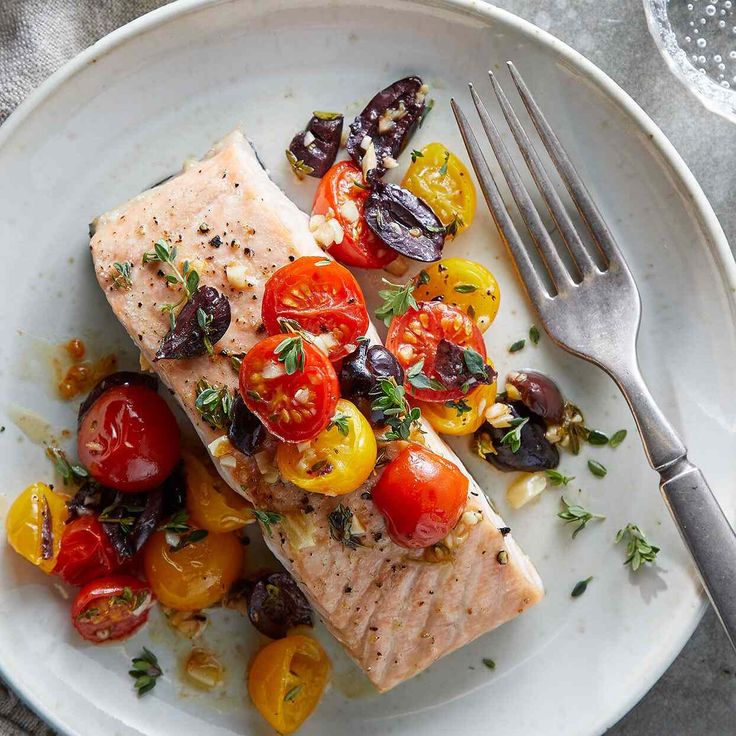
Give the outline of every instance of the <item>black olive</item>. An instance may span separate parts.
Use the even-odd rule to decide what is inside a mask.
[[[290,628],[299,625],[312,626],[312,610],[307,600],[291,576],[283,571],[261,576],[255,583],[249,593],[248,614],[253,625],[263,634],[274,639],[284,638]]]
[[[384,161],[387,157],[395,159],[405,147],[411,135],[420,121],[425,110],[424,92],[422,91],[423,81],[417,77],[408,77],[397,81],[374,96],[365,108],[350,125],[350,132],[346,146],[348,153],[356,163],[361,164],[365,151],[362,145],[366,136],[370,138],[376,153],[377,165],[372,171],[370,178],[382,176],[386,170]]]
[[[202,285],[192,298],[181,310],[172,329],[166,334],[154,359],[183,359],[195,357],[208,352],[208,343],[210,347],[222,338],[230,325],[231,313],[228,298],[212,287]]]
[[[493,368],[485,364],[480,354],[474,353],[474,360],[467,357],[475,351],[467,353],[465,349],[443,338],[438,344],[435,356],[434,371],[442,384],[449,389],[463,388],[465,394],[472,388],[482,384],[491,384],[495,379],[497,374]]]
[[[386,184],[376,183],[365,204],[365,218],[368,226],[387,246],[412,259],[424,262],[440,260],[445,240],[445,229],[440,220],[426,203],[407,190],[395,184]]]
[[[241,396],[237,395],[233,403],[232,410],[232,420],[228,432],[228,437],[232,445],[245,455],[250,457],[256,453],[266,437],[266,430],[258,417],[249,410]]]
[[[121,560],[133,557],[143,546],[158,526],[162,513],[164,498],[164,490],[162,486],[149,492],[141,493],[125,493],[117,492],[105,508],[107,519],[132,519],[133,521],[125,525],[119,522],[101,522],[104,532]]]
[[[507,402],[513,417],[524,417],[529,419],[520,430],[521,445],[515,453],[509,445],[500,444],[502,439],[511,428],[495,428],[486,422],[476,433],[476,438],[486,435],[490,440],[497,453],[487,453],[484,458],[501,471],[520,471],[533,472],[557,467],[559,463],[559,453],[557,447],[548,441],[545,435],[546,427],[544,420],[531,412],[521,402]]]
[[[511,385],[518,392],[520,401],[527,407],[530,412],[547,420],[548,422],[558,424],[562,422],[564,407],[564,400],[560,391],[556,384],[546,375],[536,371],[525,370],[523,371],[509,373],[506,380],[507,385]]]
[[[135,385],[142,385],[147,387],[154,391],[158,389],[158,380],[156,376],[152,374],[145,374],[127,371],[121,371],[109,375],[100,380],[92,389],[80,406],[78,412],[78,425],[80,424],[84,416],[101,395],[111,388],[120,386]]]
[[[334,162],[339,149],[343,125],[343,116],[337,113],[320,112],[316,111],[308,122],[306,129],[296,134],[292,140],[287,151],[287,158],[298,176],[307,175],[319,178],[325,174]],[[306,145],[305,138],[308,134],[313,140]]]
[[[384,379],[394,378],[398,386],[402,385],[404,377],[403,370],[394,356],[384,347],[380,345],[371,345],[366,341],[362,341],[354,352],[344,359],[339,377],[341,396],[354,398],[358,397],[367,398],[374,393],[379,380]]]

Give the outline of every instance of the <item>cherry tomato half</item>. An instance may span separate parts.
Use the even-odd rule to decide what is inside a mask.
[[[34,483],[25,489],[15,500],[9,510],[6,520],[6,531],[8,541],[15,551],[48,574],[53,570],[56,564],[64,526],[68,513],[65,499],[43,483]]]
[[[151,590],[145,583],[129,575],[116,575],[99,579],[89,583],[76,596],[71,610],[72,623],[81,636],[90,642],[99,643],[124,639],[130,636],[145,624],[154,600]]]
[[[177,548],[170,545],[165,532],[159,531],[153,535],[144,548],[144,565],[146,576],[158,600],[165,606],[181,611],[194,611],[212,606],[219,602],[241,575],[244,561],[244,547],[233,533],[209,533],[203,539]]]
[[[454,463],[421,446],[412,444],[407,446],[387,465],[372,492],[373,501],[385,520],[390,537],[396,544],[411,548],[421,548],[428,547],[441,541],[457,523],[466,504],[469,481]]]
[[[105,532],[101,523],[96,516],[83,516],[69,523],[63,531],[56,567],[53,572],[72,585],[81,586],[113,572],[119,568],[121,563]]]
[[[93,403],[80,422],[78,437],[78,453],[81,463],[87,467],[94,478],[104,485],[125,492],[134,492],[150,490],[162,483],[171,472],[179,458],[179,429],[173,414],[162,398],[154,391],[142,385],[126,385],[112,388],[106,391]]]
[[[328,358],[323,352],[298,335],[281,334],[269,337],[256,344],[244,357],[239,374],[240,391],[247,406],[262,422],[267,430],[283,441],[290,442],[303,442],[311,439],[324,429],[334,414],[339,394],[339,384],[335,370]]]
[[[331,210],[344,232],[342,243],[331,245],[329,249],[331,255],[346,265],[364,268],[381,268],[395,259],[398,254],[386,245],[367,227],[364,215],[365,201],[370,193],[364,184],[361,169],[351,161],[341,161],[330,168],[322,179],[316,193],[311,215],[327,215]]]
[[[304,330],[318,337],[331,361],[335,361],[354,351],[357,345],[357,339],[366,333],[369,321],[362,292],[355,278],[347,269],[335,262],[321,257],[302,257],[275,272],[266,284],[262,304],[262,319],[269,334],[273,335],[282,332],[278,318],[293,320]]]
[[[412,402],[421,409],[422,415],[438,433],[454,436],[460,436],[474,433],[485,421],[485,411],[496,402],[497,384],[494,379],[493,383],[477,386],[459,401],[443,403],[437,402],[424,402],[416,400]]]
[[[301,635],[293,635],[267,644],[259,651],[251,664],[248,676],[248,691],[255,706],[272,727],[283,735],[293,733],[314,710],[320,699],[328,681],[330,670],[329,660],[321,645],[314,639]]]
[[[421,362],[421,374],[430,380],[442,383],[443,375],[437,371],[436,359],[438,346],[443,339],[463,349],[469,348],[479,354],[485,364],[487,355],[484,341],[481,333],[470,317],[459,309],[440,302],[419,302],[416,308],[410,308],[405,314],[391,322],[386,341],[386,347],[398,360],[405,372],[405,388],[411,396],[429,402],[442,402],[459,399],[465,394],[461,385],[444,389],[433,387],[417,387],[418,380],[411,378]]]

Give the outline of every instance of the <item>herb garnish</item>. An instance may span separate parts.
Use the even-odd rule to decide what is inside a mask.
[[[477,291],[478,287],[472,284],[464,283],[459,283],[454,286],[453,290],[458,293],[473,293]]]
[[[571,592],[571,597],[576,598],[580,596],[586,592],[589,583],[593,580],[593,576],[591,576],[586,579],[579,581],[573,588]]]
[[[492,670],[496,668],[496,664],[495,661],[489,658],[484,658],[483,657],[482,662],[487,668]]]
[[[339,412],[333,416],[326,428],[328,430],[333,427],[337,428],[339,432],[345,436],[349,436],[349,426],[350,418],[346,413]]]
[[[647,540],[637,525],[629,523],[624,528],[619,530],[615,538],[615,543],[617,544],[625,539],[627,540],[625,565],[630,564],[633,571],[638,570],[643,564],[655,562],[657,554],[661,549],[653,545]]]
[[[185,548],[186,546],[200,542],[208,536],[208,531],[204,529],[194,529],[183,534],[172,544],[170,544],[169,549],[170,552],[176,552]]]
[[[288,161],[293,171],[300,180],[304,178],[305,175],[309,175],[314,172],[314,168],[305,163],[305,161],[301,159],[297,159],[296,155],[287,148],[285,152]]]
[[[411,152],[411,157],[412,163],[415,163],[418,158],[420,158],[424,157],[424,154],[420,151],[414,148]]]
[[[488,381],[488,371],[487,366],[482,356],[476,351],[469,347],[466,347],[463,352],[463,358],[466,366],[469,372],[480,381]],[[463,392],[467,392],[468,386],[463,386]]]
[[[54,464],[56,473],[62,478],[64,485],[81,482],[89,477],[89,472],[85,467],[79,464],[71,464],[67,459],[64,451],[56,447],[47,446],[46,451],[46,455]]]
[[[204,377],[197,382],[195,389],[195,407],[200,413],[204,421],[214,428],[226,428],[232,420],[232,414],[234,398],[233,393],[228,387],[224,386],[217,388],[208,382]]]
[[[122,533],[126,536],[130,534],[137,520],[137,515],[143,512],[144,506],[137,506],[121,502],[117,502],[108,506],[101,511],[98,518],[100,522],[108,524],[118,524]],[[118,516],[118,512],[123,512],[119,515]]]
[[[426,284],[429,280],[428,272],[421,270],[415,279],[411,279],[404,285],[394,284],[386,279],[382,279],[383,283],[387,285],[387,289],[379,290],[378,294],[384,303],[374,311],[376,318],[382,320],[387,327],[390,323],[392,318],[403,315],[411,308],[417,308],[417,303],[413,295],[416,286]]]
[[[419,121],[418,127],[421,129],[428,115],[434,107],[434,99],[429,99],[426,103],[424,112],[421,117]]]
[[[627,435],[627,429],[622,429],[617,431],[610,437],[609,441],[609,445],[614,448],[619,446],[623,441]]]
[[[536,325],[532,325],[529,330],[529,338],[531,342],[535,345],[537,345],[539,341],[540,337],[540,332]]]
[[[567,523],[579,523],[572,534],[573,540],[581,530],[582,531],[590,520],[595,519],[604,519],[604,516],[592,513],[579,505],[571,504],[562,496],[561,503],[563,510],[556,515],[561,519]]]
[[[272,529],[272,525],[278,523],[282,520],[283,516],[282,514],[275,512],[257,509],[253,509],[252,512],[256,518],[266,529],[270,538],[273,534]]]
[[[209,338],[209,333],[215,315],[209,315],[200,307],[196,311],[197,322],[202,332],[204,345],[208,355],[212,356],[215,353],[211,342]]]
[[[443,163],[438,172],[442,177],[448,173],[448,167],[450,152],[447,150],[445,150]]]
[[[329,265],[334,262],[328,259],[322,259],[324,260],[316,261],[314,265],[318,267],[329,266]]]
[[[412,387],[419,389],[427,389],[437,391],[443,391],[447,389],[440,381],[423,373],[423,368],[425,360],[423,358],[406,370],[406,377]]]
[[[184,261],[180,272],[176,262],[177,246],[170,247],[165,240],[161,239],[154,243],[154,251],[144,253],[142,260],[143,265],[154,262],[160,262],[169,266],[172,272],[165,275],[166,284],[178,284],[184,289],[181,299],[176,303],[163,305],[161,309],[163,313],[169,313],[172,330],[175,324],[175,310],[181,305],[191,300],[197,291],[199,283],[199,273],[191,267],[189,261]]]
[[[240,369],[245,353],[236,353],[226,349],[220,349],[220,355],[230,358],[231,366],[235,372],[239,374]]]
[[[132,668],[128,673],[135,680],[134,687],[140,697],[150,691],[155,687],[157,680],[163,673],[156,656],[149,650],[144,646],[139,657],[132,659]]]
[[[303,343],[303,339],[301,335],[293,335],[286,338],[279,343],[274,350],[279,362],[285,363],[284,364],[287,375],[291,375],[298,371],[303,371],[305,366],[305,355]]]
[[[521,432],[523,428],[530,419],[527,417],[517,417],[510,420],[509,424],[512,429],[503,436],[500,441],[500,444],[504,445],[508,445],[513,453],[517,453],[521,446]]]
[[[185,533],[190,531],[192,527],[188,524],[189,516],[187,510],[180,510],[173,515],[168,521],[158,527],[158,530],[169,531],[176,533]]]
[[[113,285],[117,288],[121,288],[126,289],[132,286],[132,273],[131,271],[133,263],[129,261],[113,263],[113,269],[118,273],[113,273],[112,277]]]
[[[463,398],[458,401],[449,400],[443,403],[446,407],[455,409],[458,417],[463,415],[464,413],[471,412],[472,408]]]
[[[595,430],[590,430],[588,434],[587,440],[591,445],[601,446],[605,445],[609,443],[609,437],[602,432]]]
[[[567,476],[560,472],[556,470],[546,470],[546,474],[552,486],[565,486],[575,478],[574,476]]]
[[[520,339],[509,346],[508,351],[510,353],[514,353],[519,351],[523,349],[525,345],[526,341],[525,339]]]
[[[371,404],[371,410],[382,415],[386,424],[392,429],[383,436],[387,440],[409,440],[413,425],[420,427],[421,410],[417,407],[410,407],[405,397],[405,390],[403,386],[398,386],[393,378],[379,380],[378,388],[380,392]]]
[[[591,473],[595,476],[599,478],[605,477],[607,473],[607,469],[600,462],[593,460],[588,460],[587,465]]]
[[[569,401],[564,403],[563,416],[563,420],[561,430],[561,444],[569,449],[575,455],[579,454],[581,442],[586,440],[590,431],[586,425],[581,410],[575,405]]]
[[[331,537],[345,546],[351,549],[355,549],[362,544],[357,536],[352,533],[352,528],[353,512],[346,506],[341,503],[328,515],[328,520]]]
[[[293,702],[302,690],[304,685],[298,684],[290,689],[284,696],[284,702]]]
[[[447,235],[454,238],[457,234],[458,230],[464,226],[464,220],[459,214],[455,213],[452,221],[445,226],[444,225],[444,230]]]

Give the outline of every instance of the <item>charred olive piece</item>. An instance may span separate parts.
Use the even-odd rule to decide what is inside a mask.
[[[510,399],[521,401],[532,413],[543,418],[550,423],[558,424],[562,422],[564,407],[564,400],[558,386],[547,376],[539,372],[530,370],[509,373],[506,380],[506,390]]]
[[[395,378],[397,385],[402,385],[404,377],[403,370],[394,356],[383,345],[371,345],[366,341],[362,341],[354,352],[344,359],[339,377],[341,395],[348,398],[369,397],[375,390],[379,381],[383,379]]]
[[[502,439],[512,429],[508,428],[495,428],[486,422],[475,434],[481,448],[484,440],[492,444],[496,452],[484,453],[485,459],[500,470],[508,472],[513,471],[533,472],[557,467],[559,463],[559,453],[557,447],[549,442],[545,435],[546,427],[543,419],[533,414],[520,402],[508,402],[511,414],[515,417],[529,418],[520,431],[521,445],[515,453],[508,444],[502,444]]]
[[[305,130],[301,131],[294,136],[286,152],[287,159],[298,177],[302,179],[304,175],[320,178],[327,172],[334,162],[340,146],[343,124],[343,115],[338,113],[315,111],[308,123]]]
[[[132,385],[142,385],[147,387],[154,391],[158,390],[158,380],[156,376],[151,374],[145,374],[128,371],[121,371],[109,375],[101,379],[92,389],[80,406],[78,412],[78,424],[82,422],[83,417],[99,397],[109,389],[114,387]]]
[[[480,355],[476,353],[473,360],[468,358],[465,349],[443,338],[438,344],[434,364],[434,370],[442,384],[449,389],[464,387],[465,394],[480,384],[491,384],[495,379],[497,374],[494,369],[485,363]]]
[[[230,324],[231,316],[230,304],[227,298],[213,287],[201,286],[189,302],[181,309],[174,326],[164,338],[154,360],[167,359],[183,359],[195,357],[212,351],[212,346],[223,337]]]
[[[382,176],[387,168],[386,159],[395,159],[405,147],[411,135],[424,114],[426,90],[422,80],[417,77],[408,77],[397,81],[374,96],[365,108],[350,125],[350,132],[346,146],[348,153],[355,162],[360,165],[367,150],[372,146],[376,157],[375,166],[370,166],[369,171],[373,173],[365,178],[377,178]]]
[[[300,625],[312,626],[312,610],[307,600],[290,575],[284,572],[277,572],[264,575],[255,582],[249,596],[248,605],[248,616],[255,627],[263,634],[274,639],[284,638],[290,628]]]
[[[383,184],[377,183],[365,203],[365,217],[368,227],[388,246],[407,257],[422,262],[432,262],[440,259],[445,240],[445,229],[441,222],[429,206],[409,191],[395,184]]]
[[[143,493],[128,493],[116,492],[111,501],[104,509],[105,518],[112,521],[102,521],[103,529],[120,559],[129,559],[139,552],[158,526],[161,519],[164,500],[164,487],[162,486],[149,492]]]
[[[232,407],[232,420],[228,432],[230,443],[243,454],[250,457],[256,453],[265,439],[267,434],[264,426],[255,414],[249,410],[241,396],[237,394]]]

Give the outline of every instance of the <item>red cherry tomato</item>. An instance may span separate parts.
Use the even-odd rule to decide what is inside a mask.
[[[319,337],[328,353],[330,360],[335,361],[354,351],[359,337],[365,334],[369,321],[362,292],[356,280],[347,269],[335,262],[318,257],[302,257],[275,272],[266,284],[262,304],[262,318],[269,335],[281,333],[279,318],[293,320],[303,329]]]
[[[148,585],[130,575],[115,575],[93,581],[85,586],[76,596],[71,611],[72,623],[83,638],[94,643],[120,640],[130,636],[146,623],[154,597]]]
[[[487,354],[482,334],[471,318],[458,308],[439,302],[418,302],[417,308],[410,308],[405,314],[391,321],[386,341],[386,347],[398,360],[405,372],[405,386],[408,393],[421,401],[440,402],[460,399],[465,395],[462,386],[441,390],[423,387],[418,388],[410,383],[411,369],[422,361],[421,373],[428,379],[442,383],[442,376],[438,374],[435,364],[439,342],[444,339],[462,348],[469,348],[480,354],[485,365]]]
[[[437,543],[443,539],[457,523],[466,504],[469,481],[455,464],[419,445],[408,445],[387,465],[372,492],[372,499],[380,513],[384,516],[389,535],[396,544],[411,548],[424,548]]]
[[[81,420],[78,435],[78,456],[94,478],[104,485],[125,492],[136,492],[154,489],[169,476],[180,456],[179,429],[173,414],[162,398],[150,388],[139,385],[127,385],[108,389],[92,405]]]
[[[262,422],[268,431],[285,442],[303,442],[311,439],[324,429],[334,414],[339,396],[339,386],[336,373],[326,354],[298,335],[280,334],[266,338],[250,349],[243,359],[239,375],[240,391],[247,406]]]
[[[364,184],[361,169],[350,161],[342,161],[333,165],[323,177],[317,190],[312,211],[312,215],[327,215],[330,209],[345,233],[341,243],[330,246],[329,251],[331,255],[344,264],[363,268],[381,268],[395,259],[398,254],[384,243],[367,227],[364,216],[365,201],[370,193]],[[351,201],[355,204],[359,216],[356,221],[346,218],[342,205]]]
[[[117,570],[120,566],[120,561],[105,532],[100,521],[94,516],[83,516],[67,524],[62,534],[57,562],[53,572],[72,585],[80,586]]]

